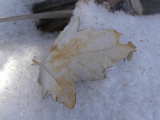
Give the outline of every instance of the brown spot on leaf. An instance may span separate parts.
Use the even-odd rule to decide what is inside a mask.
[[[67,59],[68,60],[64,60],[66,61],[62,63],[57,65],[58,66],[53,66],[52,71],[53,69],[53,71],[58,73],[59,72],[64,68],[65,68],[69,65],[71,61]]]
[[[116,38],[119,44],[119,38],[123,35],[115,30],[111,29],[106,29],[107,31],[114,32],[116,36]]]
[[[76,42],[80,39],[76,38],[72,38],[69,42],[70,43],[65,44],[61,44],[60,47],[61,48],[59,48],[55,46],[52,47],[52,51],[53,50],[57,53],[53,55],[52,54],[50,61],[48,62],[53,62],[59,59],[64,59],[70,56],[70,54],[72,54],[76,52],[77,50],[78,52],[79,47],[75,45],[78,43]]]
[[[69,86],[72,87],[73,86],[72,82],[74,82],[73,78],[72,81],[66,81],[66,79],[63,75],[62,77],[56,79],[57,82],[59,86],[63,86],[63,84],[65,88],[65,86]]]
[[[50,48],[50,52],[51,52],[57,48],[57,45],[53,45],[51,49]]]

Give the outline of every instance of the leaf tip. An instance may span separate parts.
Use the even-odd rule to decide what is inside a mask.
[[[69,109],[73,109],[76,103],[76,98],[75,97],[75,101],[74,99],[75,103],[74,101],[72,104],[67,107]]]
[[[136,47],[133,43],[129,42],[128,41],[128,45],[132,47],[132,48],[136,48]]]
[[[33,59],[32,60],[34,64],[38,64],[39,65],[41,63]]]

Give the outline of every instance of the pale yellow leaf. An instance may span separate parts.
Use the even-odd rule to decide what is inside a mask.
[[[69,24],[60,34],[52,48],[50,54],[40,65],[40,76],[39,80],[42,90],[43,96],[48,92],[53,98],[53,99],[62,103],[68,108],[73,108],[75,104],[76,100],[74,82],[76,81],[91,80],[95,80],[104,78],[104,69],[114,66],[118,61],[127,57],[132,52],[136,51],[136,47],[131,43],[126,44],[122,44],[118,41],[121,34],[114,30],[109,29],[107,30],[95,30],[91,28],[86,29],[78,32],[79,18],[78,18],[73,21],[69,23]]]

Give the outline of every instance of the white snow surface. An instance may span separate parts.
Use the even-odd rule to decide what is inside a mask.
[[[80,23],[79,30],[85,29],[87,27],[92,27],[95,29],[114,29],[123,34],[120,40],[123,43],[131,42],[137,47],[137,51],[135,52],[132,61],[122,60],[113,67],[106,70],[106,79],[94,81],[89,81],[80,83],[76,83],[76,104],[74,109],[66,109],[63,105],[52,100],[51,96],[47,95],[45,97],[42,101],[41,88],[37,82],[39,71],[39,66],[33,65],[32,58],[41,61],[45,58],[53,44],[59,33],[57,31],[53,34],[43,33],[37,30],[35,26],[35,20],[17,21],[16,22],[0,23],[0,100],[0,120],[160,120],[160,47],[160,30],[160,15],[140,16],[132,16],[122,12],[116,12],[114,13],[108,12],[104,6],[94,4],[91,0],[88,5],[83,3],[78,3],[74,13],[73,20],[76,16],[80,16]],[[5,17],[13,15],[27,14],[31,12],[31,7],[34,2],[40,2],[40,0],[0,0],[0,17]]]

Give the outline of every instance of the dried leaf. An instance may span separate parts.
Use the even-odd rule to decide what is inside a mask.
[[[114,66],[120,60],[127,57],[132,52],[136,51],[136,47],[130,42],[126,45],[119,42],[119,38],[121,34],[114,30],[95,30],[91,28],[86,29],[78,32],[79,18],[69,24],[60,34],[52,48],[50,54],[40,65],[40,73],[39,82],[42,88],[43,97],[47,91],[52,96],[54,100],[64,104],[68,108],[73,108],[76,102],[74,82],[76,81],[91,80],[95,80],[104,78],[104,69],[110,67]]]

